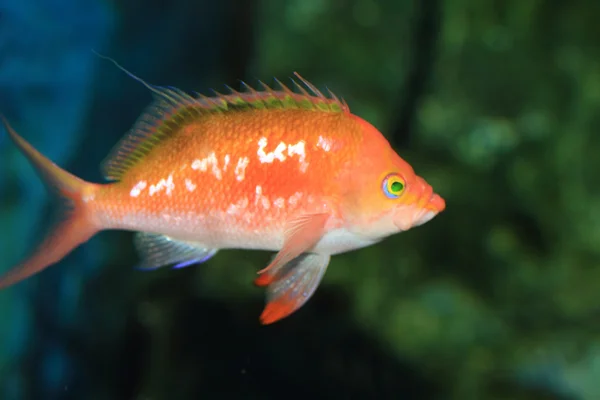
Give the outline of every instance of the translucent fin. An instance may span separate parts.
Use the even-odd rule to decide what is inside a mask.
[[[259,287],[265,287],[272,283],[275,277],[276,269],[270,269],[270,270],[262,273],[254,280],[254,284]],[[271,264],[271,263],[275,258],[278,254],[277,252],[276,254],[274,254],[269,265]]]
[[[265,281],[270,281],[268,284],[266,305],[261,315],[260,320],[262,324],[270,324],[288,316],[304,305],[311,297],[320,283],[330,261],[330,256],[328,255],[309,253],[304,253],[288,263],[276,269],[271,271]]]
[[[58,222],[50,231],[36,250],[29,257],[0,278],[0,288],[5,288],[39,272],[62,259],[79,245],[93,236],[99,229],[89,220],[87,204],[84,198],[90,198],[99,186],[82,180],[62,169],[50,161],[14,131],[5,118],[0,115],[3,124],[11,139],[36,170],[48,190],[56,196],[61,202],[57,214]]]
[[[282,248],[268,266],[258,272],[260,274],[264,273],[272,269],[277,269],[297,257],[301,254],[309,251],[321,238],[324,232],[325,225],[329,217],[329,214],[324,213],[314,214],[302,215],[287,222],[287,226],[285,234],[285,240]]]
[[[197,243],[181,241],[175,240],[167,236],[153,233],[140,232],[135,235],[135,245],[142,259],[141,263],[136,268],[143,270],[153,270],[164,266],[173,265],[173,268],[181,268],[205,262],[216,254],[218,249],[207,248]]]

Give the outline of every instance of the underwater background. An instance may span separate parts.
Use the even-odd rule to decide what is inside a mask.
[[[103,182],[98,165],[151,101],[150,91],[92,52],[105,54],[150,83],[205,93],[246,82],[285,80],[296,71],[321,89],[328,88],[347,101],[352,111],[380,128],[394,147],[447,201],[447,209],[426,225],[392,237],[372,247],[334,257],[318,291],[302,309],[272,326],[260,326],[258,318],[264,304],[264,291],[251,282],[272,255],[266,252],[224,251],[205,264],[178,270],[137,271],[131,232],[102,232],[49,270],[0,293],[0,399],[354,399],[600,399],[600,1],[478,0],[168,0],[1,0],[0,5],[0,110],[20,134],[54,162],[88,181]],[[51,223],[51,199],[27,162],[0,130],[0,271],[5,271],[31,251]]]

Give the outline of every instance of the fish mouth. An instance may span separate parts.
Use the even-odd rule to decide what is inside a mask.
[[[429,212],[433,212],[437,213],[441,212],[445,209],[446,205],[445,206],[445,201],[442,197],[437,194],[433,193],[428,203],[426,204],[425,209]]]
[[[417,182],[421,184],[421,192],[418,201],[407,207],[403,207],[397,211],[394,217],[394,223],[400,231],[405,231],[413,227],[422,225],[429,221],[446,208],[445,200],[440,196],[433,192],[432,188],[421,178],[417,178]]]
[[[445,202],[443,198],[437,194],[433,193],[423,209],[416,215],[413,224],[414,227],[422,225],[434,218],[437,214],[445,209]]]
[[[416,227],[424,224],[434,218],[437,214],[445,209],[445,200],[433,192],[427,201],[423,202],[425,204],[421,206],[415,206],[410,209],[406,209],[406,212],[396,216],[394,222],[398,229],[405,231],[413,227]]]

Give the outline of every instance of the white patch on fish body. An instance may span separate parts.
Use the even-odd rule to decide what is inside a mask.
[[[197,187],[197,185],[192,182],[189,178],[186,178],[185,181],[185,185],[188,191],[193,192]]]
[[[267,197],[263,195],[263,191],[262,186],[258,185],[257,185],[255,189],[256,195],[254,204],[257,205],[260,203],[263,207],[266,210],[270,209],[271,205],[271,203]]]
[[[166,179],[162,179],[154,185],[150,185],[149,190],[149,195],[152,196],[156,193],[160,192],[161,190],[166,189],[166,193],[169,197],[170,196],[175,187],[173,180],[172,174]]]
[[[239,181],[243,181],[245,177],[245,170],[249,163],[249,158],[247,157],[240,157],[238,160],[235,170],[236,179]]]
[[[208,156],[202,159],[197,159],[193,161],[191,166],[193,170],[197,170],[203,172],[207,172],[210,167],[212,173],[218,180],[222,180],[222,171],[219,169],[218,162],[215,152],[211,152]]]
[[[284,142],[280,142],[274,151],[268,153],[264,151],[268,143],[267,137],[261,137],[258,142],[258,148],[257,153],[260,163],[273,163],[275,159],[276,159],[282,162],[285,161],[286,157],[284,154],[287,146]]]
[[[161,187],[157,184],[158,185],[150,185],[149,190],[149,195],[152,196],[157,192],[159,191]],[[160,185],[160,182],[159,183]]]
[[[325,152],[329,152],[330,151],[332,146],[332,142],[331,139],[325,138],[323,136],[319,136],[317,144],[317,147],[319,147],[325,151]]]
[[[224,157],[223,173],[224,172],[226,172],[230,161],[230,155],[228,154],[227,153]]]
[[[130,194],[131,197],[138,197],[141,193],[141,191],[145,189],[147,185],[147,182],[143,180],[140,181],[134,185],[135,186],[131,189]]]
[[[165,183],[166,190],[166,194],[169,196],[171,196],[173,189],[174,191],[175,186],[173,182],[173,177],[171,173]]]
[[[263,208],[266,210],[268,210],[269,209],[271,205],[269,199],[267,197],[263,196],[262,196],[261,200]]]
[[[230,205],[227,210],[227,214],[232,215],[238,215],[247,208],[249,202],[247,197],[243,197],[235,203]]]
[[[308,169],[308,164],[306,161],[305,142],[302,140],[297,143],[293,145],[288,145],[288,154],[291,158],[294,155],[299,155],[300,171],[304,173]]]
[[[192,163],[191,166],[193,170],[197,170],[202,172],[206,172],[207,170],[207,163],[203,160],[199,159],[195,159]]]
[[[300,192],[295,192],[295,194],[289,197],[288,200],[288,204],[291,206],[296,206],[301,198],[302,197],[302,193]]]
[[[262,193],[262,187],[259,185],[257,185],[255,189],[256,197],[255,195],[255,200],[254,204],[256,205],[259,203]]]
[[[287,144],[283,141],[278,144],[274,151],[266,153],[265,149],[268,145],[268,141],[266,137],[261,137],[258,142],[258,146],[257,155],[261,163],[272,163],[276,160],[283,162],[287,158],[284,152],[287,150],[287,156],[289,157],[298,156],[300,165],[300,171],[304,173],[308,167],[306,160],[305,141],[301,140],[295,144]]]

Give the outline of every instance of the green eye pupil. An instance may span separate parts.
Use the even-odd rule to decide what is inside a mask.
[[[392,183],[390,188],[392,192],[397,193],[403,190],[404,185],[400,182],[398,181],[396,181]]]
[[[405,189],[405,184],[402,178],[396,174],[392,173],[385,177],[385,178],[382,182],[382,190],[386,196],[390,199],[396,199],[400,197],[402,193]]]

